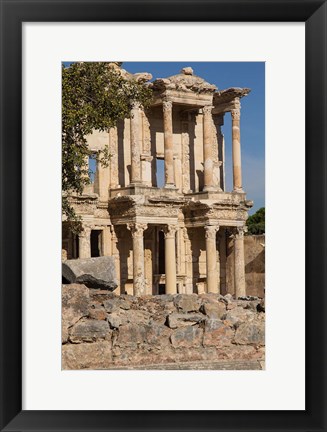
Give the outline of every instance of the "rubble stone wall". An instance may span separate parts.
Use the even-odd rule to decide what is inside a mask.
[[[214,294],[187,295],[183,294],[140,297],[125,295],[118,296],[107,291],[90,289],[80,284],[62,285],[62,369],[102,369],[134,367],[172,363],[229,360],[263,360],[265,340],[265,315],[263,302],[256,298],[251,297],[241,300],[233,300],[231,295],[221,296]]]

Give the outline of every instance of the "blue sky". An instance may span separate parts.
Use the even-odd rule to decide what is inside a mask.
[[[153,79],[162,78],[179,73],[182,68],[188,66],[192,67],[195,74],[203,78],[210,83],[214,84],[221,90],[231,87],[247,87],[251,89],[250,95],[241,99],[241,141],[242,155],[243,187],[247,194],[247,198],[255,202],[250,214],[252,214],[261,207],[265,206],[265,62],[124,62],[122,67],[132,73],[141,72],[149,72],[153,75]],[[226,187],[228,191],[232,190],[232,164],[231,141],[231,121],[230,114],[226,114],[223,129],[225,137],[226,165]]]
[[[265,62],[124,62],[122,67],[131,72],[149,72],[153,75],[153,79],[162,78],[179,73],[182,68],[188,66],[192,67],[195,74],[214,84],[221,90],[231,87],[247,87],[252,90],[249,95],[241,99],[241,139],[242,157],[243,187],[247,194],[247,198],[254,201],[254,205],[250,212],[252,214],[261,207],[265,206]],[[226,191],[232,191],[232,164],[231,141],[231,121],[230,114],[226,113],[223,131],[225,138],[226,166]]]

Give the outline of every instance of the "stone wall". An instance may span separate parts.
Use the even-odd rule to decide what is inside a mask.
[[[187,295],[182,294],[140,297],[125,295],[118,296],[112,293],[88,288],[83,285],[73,284],[62,286],[62,369],[82,369],[143,368],[156,366],[164,368],[168,364],[190,363],[226,361],[264,361],[265,332],[264,305],[259,299],[250,298],[235,301],[230,294],[224,297],[213,294]]]
[[[248,235],[244,236],[244,257],[245,267],[246,289],[247,295],[263,298],[265,297],[265,235]],[[232,287],[234,287],[234,253],[233,240],[229,238],[227,249],[227,269],[226,282],[228,287],[230,287],[230,292],[234,292]]]

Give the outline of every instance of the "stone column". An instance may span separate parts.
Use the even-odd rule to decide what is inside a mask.
[[[220,276],[221,280],[220,287],[221,294],[223,295],[227,294],[226,287],[226,259],[227,261],[226,252],[226,229],[224,229],[221,233],[219,240],[219,251],[220,271]]]
[[[244,249],[244,234],[245,230],[244,227],[238,227],[235,229],[234,242],[234,270],[235,292],[235,298],[246,296],[245,272]]]
[[[136,296],[141,296],[146,294],[145,274],[144,257],[144,239],[143,235],[144,231],[147,227],[147,224],[136,223],[132,223],[127,225],[131,232],[133,240],[133,294]]]
[[[205,225],[206,249],[206,262],[207,284],[207,292],[212,293],[220,293],[219,274],[219,269],[217,269],[217,261],[216,238],[216,233],[220,226],[212,225]]]
[[[183,233],[185,248],[185,264],[186,284],[185,291],[188,295],[193,293],[193,275],[192,256],[191,241],[189,237],[187,228],[183,228]]]
[[[213,106],[204,106],[203,109],[203,147],[204,169],[204,186],[203,191],[214,190],[213,173],[213,157],[212,150],[213,146],[212,139],[213,134],[212,125],[213,124],[212,113],[211,113]]]
[[[169,225],[164,229],[165,241],[165,274],[166,294],[177,294],[176,277],[176,255],[175,236],[177,229],[177,225]]]
[[[111,242],[112,242],[111,235],[110,226],[105,226],[102,231],[102,248],[103,256],[110,256],[112,255],[112,251]]]
[[[79,235],[79,258],[83,259],[84,258],[90,258],[91,256],[91,247],[90,240],[91,228],[86,226],[84,226],[82,231]]]
[[[136,102],[133,102],[131,111],[130,126],[130,133],[131,155],[131,179],[130,184],[137,184],[141,183],[141,160],[140,155],[141,157],[141,139],[140,116],[140,104]]]
[[[165,188],[171,188],[175,187],[174,159],[173,140],[172,112],[172,101],[168,100],[163,100],[163,116],[164,138],[164,151],[165,173]]]
[[[233,188],[234,192],[243,192],[242,185],[241,155],[240,134],[240,108],[231,110],[232,122],[232,147],[233,169]]]
[[[109,188],[117,188],[119,185],[118,162],[118,132],[117,127],[116,127],[109,129],[109,152],[111,156],[110,158],[109,165]]]

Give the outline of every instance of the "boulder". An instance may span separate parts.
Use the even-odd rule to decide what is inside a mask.
[[[105,289],[111,291],[115,290],[118,286],[116,277],[114,261],[112,257],[104,256],[105,257],[100,257],[81,259],[67,260],[62,263],[62,276],[71,283],[78,283],[83,284],[90,288],[96,288]]]

